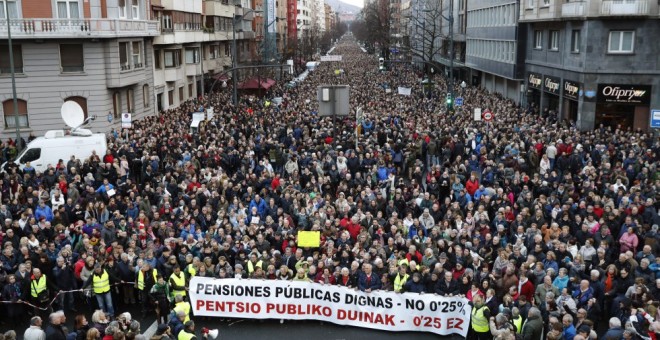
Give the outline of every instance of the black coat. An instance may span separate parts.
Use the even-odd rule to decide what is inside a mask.
[[[46,340],[66,340],[66,335],[62,325],[49,325],[45,331],[46,335]]]

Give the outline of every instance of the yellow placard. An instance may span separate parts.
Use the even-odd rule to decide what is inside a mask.
[[[335,75],[340,75],[341,71],[338,69],[336,70],[335,71]]]
[[[320,245],[320,231],[299,231],[298,234],[298,246],[301,247],[319,247]]]

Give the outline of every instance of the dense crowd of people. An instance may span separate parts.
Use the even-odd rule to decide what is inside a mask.
[[[108,154],[63,160],[44,173],[10,167],[0,177],[0,209],[2,254],[0,260],[1,313],[13,328],[28,327],[25,339],[107,339],[140,338],[139,324],[128,315],[116,313],[138,303],[144,315],[156,311],[160,325],[155,339],[190,339],[195,330],[186,296],[187,284],[192,276],[304,281],[339,285],[364,291],[385,290],[465,297],[473,303],[469,339],[656,339],[660,331],[660,276],[658,196],[658,158],[660,143],[651,133],[624,128],[599,126],[594,131],[582,131],[531,104],[527,108],[479,87],[454,88],[464,99],[464,107],[446,108],[443,98],[449,82],[436,75],[433,90],[422,91],[419,80],[424,74],[411,65],[395,64],[380,72],[376,56],[365,54],[349,35],[340,41],[332,54],[343,54],[343,61],[323,63],[296,87],[277,84],[265,98],[242,96],[238,108],[233,108],[226,89],[134,123],[132,130],[108,134]],[[339,117],[334,130],[331,118],[317,115],[316,88],[319,84],[351,84],[351,110],[362,107],[362,117]],[[217,114],[194,133],[190,132],[191,113],[208,101]],[[65,315],[75,315],[78,303],[96,303],[99,309],[88,323],[84,315],[76,315],[74,330],[64,330]],[[321,231],[321,247],[297,247],[297,230]],[[472,121],[472,108],[489,108],[497,118],[489,125]],[[386,89],[400,86],[414,89],[409,97]],[[4,158],[17,154],[12,143],[4,143]],[[48,317],[48,329],[41,331],[41,322]],[[272,97],[282,97],[282,103],[275,106]]]

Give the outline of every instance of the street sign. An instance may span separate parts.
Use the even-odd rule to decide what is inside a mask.
[[[342,61],[342,55],[324,55],[326,56],[321,56],[321,57],[320,61],[324,62],[335,61]]]
[[[126,128],[128,129],[132,128],[132,117],[131,113],[122,113],[121,122],[121,124],[122,128]]]
[[[477,121],[481,121],[482,119],[482,113],[481,108],[475,108],[474,111],[474,120]]]
[[[492,112],[488,109],[487,109],[483,111],[483,117],[484,121],[489,122],[493,120],[494,116]]]
[[[650,127],[653,128],[660,128],[660,110],[651,110],[651,118]]]
[[[455,105],[458,106],[462,106],[463,104],[463,97],[457,97],[455,100]]]
[[[335,115],[340,116],[344,116],[348,115],[350,111],[349,102],[349,93],[350,85],[322,85],[317,87],[317,96],[319,108],[319,116],[331,116]]]

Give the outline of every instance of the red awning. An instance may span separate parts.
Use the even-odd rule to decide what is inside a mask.
[[[275,80],[267,78],[252,78],[248,80],[239,84],[238,87],[240,89],[266,89],[266,90],[273,86],[276,82]]]

